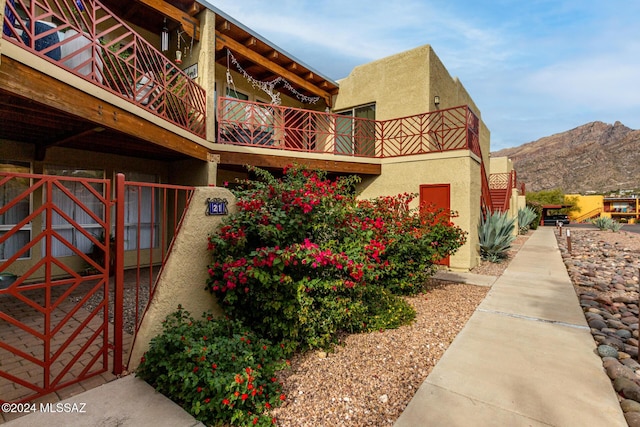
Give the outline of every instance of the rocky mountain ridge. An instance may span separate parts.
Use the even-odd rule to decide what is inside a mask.
[[[511,158],[518,173],[518,180],[526,183],[527,190],[536,191],[560,188],[566,193],[583,193],[592,192],[601,193],[618,190],[628,190],[640,188],[640,130],[633,130],[618,122],[613,125],[597,121],[586,124],[567,131],[538,139],[520,146],[501,150],[491,153],[492,158],[504,156]]]

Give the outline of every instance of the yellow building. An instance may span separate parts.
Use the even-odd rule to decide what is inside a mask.
[[[570,212],[570,219],[574,222],[586,222],[590,220],[601,216],[605,217],[609,217],[619,222],[626,223],[638,223],[640,220],[640,202],[638,196],[631,196],[629,197],[619,196],[587,195],[573,194],[569,194],[565,195],[566,200],[573,199],[577,200],[578,210]]]

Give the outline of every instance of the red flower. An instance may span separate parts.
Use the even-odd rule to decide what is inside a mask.
[[[197,390],[198,393],[202,392],[202,387],[198,387]]]
[[[228,399],[225,398],[222,400],[222,404],[225,405],[229,405],[230,401]]]
[[[248,394],[244,393],[243,395],[242,393],[241,399],[244,401],[249,397]]]
[[[209,403],[210,402],[210,398],[206,398],[204,401],[205,403]]]
[[[257,418],[259,417],[255,417],[253,420],[253,424],[255,425],[257,424],[259,419]]]
[[[286,400],[286,396],[285,394],[281,394],[280,396],[280,400],[282,401]]]
[[[265,408],[269,409],[271,408],[271,404],[268,402],[265,403]]]
[[[197,366],[193,368],[193,372],[196,373],[199,369],[199,367]]]

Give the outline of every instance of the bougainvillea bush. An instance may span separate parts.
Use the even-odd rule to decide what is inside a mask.
[[[279,342],[286,342],[289,349],[329,346],[340,331],[357,332],[397,327],[411,321],[415,315],[413,309],[397,295],[419,292],[428,276],[433,273],[434,262],[455,252],[465,241],[465,233],[450,222],[451,212],[439,212],[425,206],[418,209],[408,209],[415,195],[407,194],[367,201],[357,200],[354,190],[359,178],[353,176],[329,180],[325,173],[296,166],[284,169],[282,178],[276,178],[265,170],[250,168],[258,179],[244,182],[240,188],[235,190],[238,212],[225,218],[219,230],[209,236],[209,247],[213,261],[209,268],[208,289],[215,294],[229,316],[240,319],[264,336]]]
[[[278,405],[287,398],[281,391],[281,385],[274,374],[285,367],[284,350],[278,345],[272,345],[270,341],[259,338],[239,321],[213,317],[205,314],[201,320],[195,320],[185,311],[180,308],[164,321],[162,334],[152,340],[150,348],[143,357],[136,374],[180,405],[197,419],[208,425],[219,425],[226,422],[235,425],[254,425],[263,426],[275,424],[275,420],[269,414],[269,409]]]

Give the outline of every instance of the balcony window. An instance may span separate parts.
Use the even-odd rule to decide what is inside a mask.
[[[0,216],[0,236],[3,236],[28,216],[31,210],[31,197],[27,197],[20,200],[16,205]],[[4,242],[0,244],[0,260],[5,260],[11,257],[20,251],[31,239],[31,224],[29,223],[22,227]],[[30,184],[30,178],[13,178],[0,187],[0,206],[5,206],[29,188]],[[0,172],[11,173],[30,173],[30,164],[25,162],[0,161]],[[30,258],[30,251],[20,254],[20,258]]]
[[[338,112],[339,117],[336,118],[336,152],[340,154],[353,154],[371,156],[375,156],[375,115],[376,105],[374,103]]]

